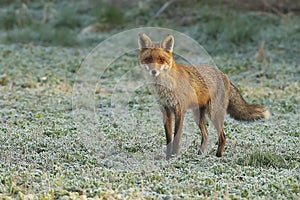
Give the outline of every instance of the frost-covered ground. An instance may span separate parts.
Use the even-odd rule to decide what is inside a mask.
[[[111,105],[112,92],[115,96],[118,91],[105,92],[105,84],[109,85],[109,77],[120,74],[120,70],[126,71],[126,67],[112,69],[101,79],[103,91],[95,92],[98,123],[93,133],[86,133],[76,125],[72,111],[72,87],[81,58],[85,56],[87,52],[69,48],[45,47],[22,45],[2,45],[1,58],[1,108],[0,150],[1,156],[1,174],[0,191],[2,197],[33,196],[40,198],[57,198],[65,196],[69,198],[83,194],[88,197],[135,198],[185,197],[190,198],[210,197],[215,198],[236,197],[299,198],[300,187],[299,164],[299,86],[297,81],[291,81],[293,75],[281,72],[283,67],[288,71],[300,72],[295,66],[284,64],[272,64],[272,70],[267,69],[264,73],[275,78],[261,77],[259,82],[256,77],[237,75],[230,76],[238,84],[247,100],[265,105],[272,111],[272,118],[251,123],[234,121],[228,117],[225,124],[227,139],[226,149],[223,158],[215,158],[216,144],[216,134],[213,128],[209,126],[211,140],[208,155],[200,157],[196,154],[200,139],[199,131],[193,123],[190,113],[186,116],[181,156],[167,163],[164,158],[164,145],[165,141],[161,117],[153,98],[145,88],[141,88],[130,96],[127,102],[123,102],[124,112],[117,112],[117,117],[112,115],[117,109]],[[85,137],[93,137],[90,143]],[[276,81],[277,74],[282,78]]]
[[[245,29],[237,28],[230,33],[233,27],[240,27],[243,22],[238,20],[234,23],[229,23],[227,13],[211,15],[203,11],[198,25],[177,28],[202,44],[211,54],[218,67],[225,72],[240,89],[247,101],[264,105],[272,112],[271,119],[252,122],[239,122],[227,117],[225,123],[227,141],[223,158],[216,158],[216,133],[209,123],[210,140],[207,156],[196,155],[201,139],[200,134],[189,112],[185,120],[181,153],[178,157],[170,161],[165,160],[165,139],[161,116],[156,103],[148,88],[143,85],[128,95],[126,88],[131,88],[142,81],[140,71],[137,67],[137,51],[124,55],[116,60],[99,76],[97,84],[92,87],[94,101],[90,105],[93,110],[92,122],[74,114],[74,85],[80,82],[80,69],[91,48],[77,46],[59,47],[48,45],[9,43],[0,45],[0,198],[37,199],[74,199],[78,198],[129,199],[223,199],[227,198],[236,199],[295,199],[300,198],[300,119],[299,112],[300,98],[299,79],[300,75],[299,56],[299,24],[293,22],[300,19],[293,15],[282,18],[270,14],[265,16],[254,13],[237,13],[233,15],[246,19]],[[264,54],[255,58],[261,39],[265,41]],[[250,27],[254,27],[257,32],[246,31]],[[255,23],[259,16],[261,24]],[[105,37],[111,34],[104,33]]]

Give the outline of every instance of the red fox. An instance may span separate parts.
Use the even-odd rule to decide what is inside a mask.
[[[200,129],[202,137],[199,154],[204,153],[208,142],[208,132],[206,126],[206,121],[205,114],[207,113],[218,133],[218,147],[216,156],[221,157],[223,153],[226,140],[223,127],[224,123],[224,119],[227,111],[233,119],[249,121],[269,117],[269,113],[263,106],[247,103],[241,95],[238,89],[233,85],[225,74],[216,68],[208,65],[192,66],[188,66],[176,63],[173,57],[174,37],[171,35],[166,36],[161,42],[152,42],[150,38],[145,34],[141,33],[138,40],[139,48],[139,63],[148,75],[153,84],[163,116],[164,127],[166,136],[167,149],[166,156],[168,160],[179,153],[179,149],[182,132],[183,122],[185,114],[188,109],[192,109],[195,121]],[[174,132],[174,139],[172,132],[172,122],[173,116],[175,121]]]

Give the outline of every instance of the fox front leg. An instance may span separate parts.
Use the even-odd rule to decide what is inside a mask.
[[[182,112],[179,108],[175,113],[175,123],[174,138],[172,150],[172,155],[176,156],[179,152],[180,148],[180,143],[182,135],[182,131],[184,116],[184,112]]]
[[[166,143],[167,147],[166,158],[169,159],[172,157],[172,148],[173,144],[172,139],[173,141],[172,132],[172,113],[170,109],[166,107],[165,107],[161,109],[161,110],[163,114],[164,127],[166,136]]]

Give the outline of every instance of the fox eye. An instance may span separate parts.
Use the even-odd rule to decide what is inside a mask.
[[[144,59],[144,63],[152,63],[152,59],[153,61],[152,57],[147,57]]]
[[[161,57],[159,59],[159,63],[162,64],[165,62],[165,59]]]

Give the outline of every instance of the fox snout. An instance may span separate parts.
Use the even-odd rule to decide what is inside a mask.
[[[169,70],[169,66],[165,65],[162,65],[154,63],[152,64],[142,64],[143,67],[144,65],[144,69],[148,72],[150,76],[156,77],[160,75],[162,72],[167,70],[168,68]]]
[[[156,76],[157,76],[158,72],[158,71],[154,69],[155,70],[151,70],[150,73],[151,75]]]

